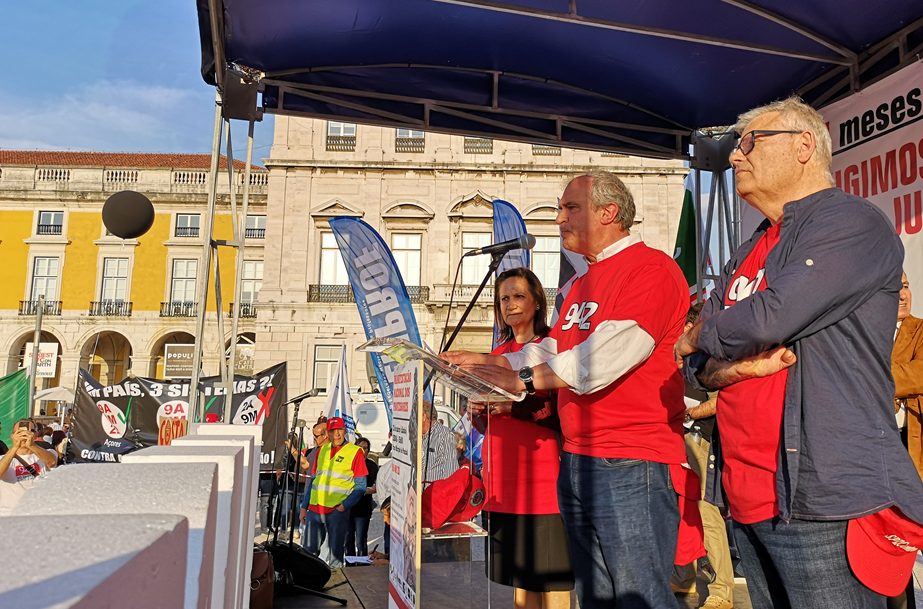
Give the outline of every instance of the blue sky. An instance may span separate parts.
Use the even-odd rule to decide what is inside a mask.
[[[214,88],[207,85],[200,76],[200,45],[194,0],[53,0],[49,2],[5,2],[2,9],[4,34],[0,38],[0,55],[4,65],[0,88],[0,148],[10,150],[90,150],[116,152],[210,153],[214,118]],[[254,160],[270,156],[273,118],[269,115],[255,127]],[[233,120],[232,140],[235,158],[245,158],[246,124]]]

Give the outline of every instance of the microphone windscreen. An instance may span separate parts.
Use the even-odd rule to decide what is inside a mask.
[[[534,236],[528,233],[521,235],[519,240],[520,244],[523,249],[532,249],[536,244],[536,240]]]

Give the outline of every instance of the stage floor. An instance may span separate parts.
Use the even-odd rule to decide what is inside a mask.
[[[488,607],[488,581],[485,575],[484,562],[456,562],[452,563],[432,563],[423,565],[420,606],[425,609],[479,609]],[[348,601],[347,607],[351,609],[388,609],[388,568],[371,566],[336,570],[324,592]],[[274,605],[275,609],[324,609],[340,607],[338,603],[308,595],[284,597],[277,595]],[[513,590],[490,582],[489,591],[491,609],[513,609]],[[694,609],[704,602],[707,595],[706,580],[700,576],[697,586],[702,597],[677,597],[679,609]],[[751,609],[745,583],[738,583],[735,589],[734,603],[735,609]],[[577,607],[576,600],[571,605]]]

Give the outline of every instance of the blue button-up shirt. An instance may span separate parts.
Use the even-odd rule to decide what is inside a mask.
[[[776,485],[780,516],[787,521],[794,518],[824,520],[847,519],[873,513],[895,504],[911,519],[923,523],[923,484],[900,440],[894,415],[894,384],[889,367],[902,273],[903,245],[887,217],[870,202],[832,187],[785,205],[780,240],[765,260],[767,288],[723,310],[723,297],[734,274],[769,226],[768,220],[736,251],[725,268],[699,318],[704,321],[699,338],[700,351],[685,358],[684,373],[691,383],[709,356],[722,361],[738,361],[784,344],[796,354],[798,362],[790,368],[787,380]],[[720,506],[720,445],[709,473],[707,500]],[[755,428],[752,433],[774,432]]]

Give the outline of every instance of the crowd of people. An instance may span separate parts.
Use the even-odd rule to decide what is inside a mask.
[[[830,134],[818,112],[794,97],[743,113],[736,126],[741,140],[731,156],[739,196],[766,217],[754,234],[733,253],[705,302],[691,308],[688,284],[674,261],[631,232],[636,210],[630,189],[612,172],[594,171],[571,180],[561,196],[556,220],[565,248],[586,258],[589,270],[572,285],[554,327],[548,327],[544,289],[529,269],[505,271],[495,280],[494,303],[498,345],[489,355],[455,350],[441,356],[512,393],[527,393],[521,402],[469,403],[472,424],[485,435],[480,471],[464,455],[465,441],[439,421],[431,400],[423,401],[419,422],[425,487],[459,475],[481,477],[486,493],[483,521],[488,532],[487,577],[513,589],[516,608],[567,608],[574,589],[581,609],[677,607],[676,594],[696,594],[697,568],[705,556],[712,576],[704,608],[733,609],[735,572],[729,546],[736,546],[753,608],[875,609],[915,607],[911,574],[923,537],[923,324],[911,314],[912,297],[901,242],[886,216],[870,202],[832,187]],[[296,517],[303,526],[302,545],[337,568],[348,555],[370,555],[378,564],[388,561],[390,536],[386,527],[383,554],[368,548],[369,523],[378,500],[388,526],[391,467],[379,469],[366,438],[347,443],[343,418],[321,419],[312,429],[314,448],[300,451],[301,438],[290,437],[286,446],[298,468],[262,481],[263,498],[281,481],[290,489],[277,527]],[[0,443],[0,515],[7,514],[36,478],[58,465],[59,431],[25,418],[15,423],[10,446]],[[268,531],[269,512],[263,500],[261,522]]]

